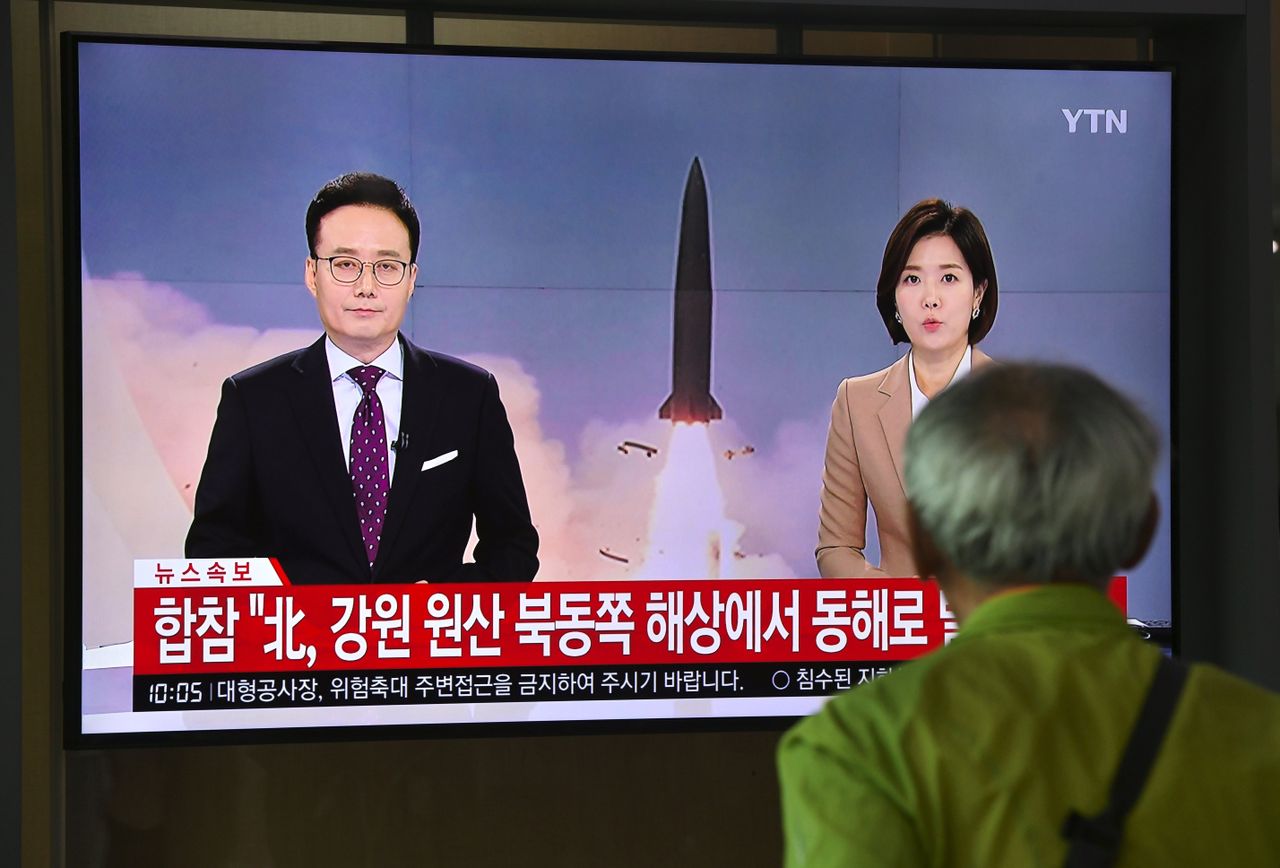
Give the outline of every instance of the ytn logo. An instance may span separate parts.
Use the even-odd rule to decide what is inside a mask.
[[[1068,132],[1072,134],[1076,133],[1081,119],[1086,115],[1089,119],[1089,133],[1094,134],[1100,133],[1100,126],[1105,126],[1105,132],[1109,134],[1114,133],[1123,134],[1127,133],[1127,109],[1117,111],[1109,109],[1078,109],[1073,112],[1069,109],[1063,107],[1062,112],[1067,121]],[[1104,119],[1105,123],[1100,125],[1100,118]]]

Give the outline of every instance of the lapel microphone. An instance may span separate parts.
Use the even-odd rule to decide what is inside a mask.
[[[409,436],[407,432],[402,430],[394,441],[390,445],[390,449],[397,451],[407,450],[409,447]]]

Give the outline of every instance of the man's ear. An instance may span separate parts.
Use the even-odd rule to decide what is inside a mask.
[[[409,283],[407,298],[412,298],[416,284],[416,277],[418,273],[418,267],[415,263],[411,263],[407,275]]]
[[[313,297],[317,296],[316,273],[317,261],[308,257],[304,264],[304,283]]]
[[[1149,496],[1148,508],[1135,538],[1131,554],[1124,559],[1120,566],[1127,570],[1132,568],[1142,561],[1150,547],[1158,524],[1159,516],[1159,508],[1155,493],[1153,491]]]

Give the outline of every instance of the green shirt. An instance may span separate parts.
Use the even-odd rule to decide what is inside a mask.
[[[1114,772],[1157,664],[1159,649],[1140,640],[1105,596],[1081,585],[1053,585],[993,597],[977,608],[949,646],[904,665],[887,676],[834,698],[784,736],[778,752],[788,866],[1061,866],[1067,851],[1059,830],[1072,808],[1090,816],[1104,808]],[[1207,665],[1193,667],[1155,766],[1127,824],[1118,862],[1122,866],[1280,866],[1280,697]]]

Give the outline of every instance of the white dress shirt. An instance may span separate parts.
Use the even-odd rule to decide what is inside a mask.
[[[332,383],[335,407],[344,459],[350,468],[350,442],[354,414],[363,396],[362,387],[346,372],[364,364],[342,350],[326,336],[325,347]],[[374,388],[382,404],[388,447],[395,442],[399,434],[403,389],[403,374],[404,364],[403,349],[398,338],[386,351],[370,363],[386,371]],[[388,448],[388,478],[394,480],[396,450]]]
[[[912,416],[913,420],[929,402],[929,398],[922,392],[917,382],[913,353],[909,353],[909,380],[911,391]],[[947,384],[948,387],[970,373],[972,362],[972,345],[968,345],[955,371]]]

